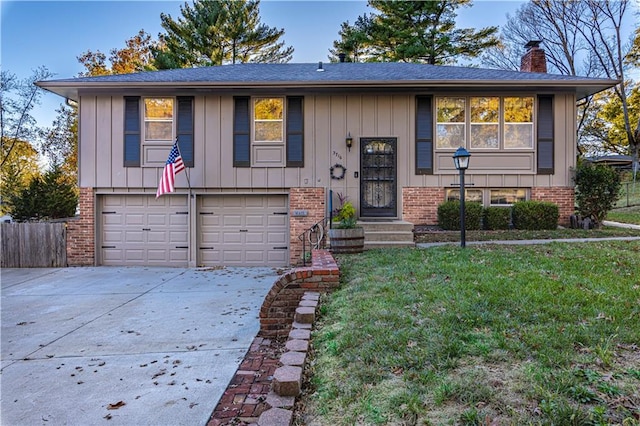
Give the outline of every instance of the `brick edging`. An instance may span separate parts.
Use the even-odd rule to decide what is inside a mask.
[[[260,336],[272,338],[286,336],[293,321],[295,311],[304,293],[308,291],[327,292],[337,287],[339,283],[339,269],[335,260],[328,250],[313,250],[312,255],[312,266],[295,268],[280,277],[275,283],[265,298],[260,311]]]
[[[290,425],[292,421],[295,396],[282,396],[273,391],[274,385],[274,377],[279,377],[284,370],[276,375],[276,371],[283,366],[295,366],[301,368],[300,381],[308,351],[301,351],[304,341],[308,350],[312,323],[302,321],[314,321],[320,292],[335,289],[339,283],[339,270],[333,256],[327,250],[317,250],[312,253],[312,263],[310,267],[293,269],[278,279],[265,299],[262,307],[267,314],[271,313],[281,315],[263,317],[261,308],[261,329],[212,413],[206,426],[237,425],[246,424],[261,426],[281,426]],[[266,333],[281,336],[289,335],[285,344],[283,340],[267,338],[262,331],[263,319],[279,319],[281,326],[267,328]],[[265,324],[273,327],[272,321]],[[290,303],[295,299],[295,304]]]

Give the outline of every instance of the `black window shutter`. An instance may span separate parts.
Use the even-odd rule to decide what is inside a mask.
[[[128,97],[124,97],[125,106],[124,111],[124,167],[140,167],[141,151],[141,127],[140,104],[140,97]]]
[[[251,145],[250,142],[250,124],[249,101],[249,97],[234,97],[234,111],[233,134],[233,167],[251,167],[250,154]]]
[[[415,149],[416,161],[415,166],[417,175],[426,174],[433,174],[433,123],[432,100],[432,96],[416,96],[416,144]]]
[[[194,167],[194,97],[177,97],[177,136],[179,149],[184,163],[186,167]]]
[[[537,132],[537,174],[554,174],[554,130],[553,107],[553,96],[549,95],[538,96]]]
[[[303,107],[303,97],[287,97],[287,104],[286,133],[286,167],[304,167],[304,130]]]

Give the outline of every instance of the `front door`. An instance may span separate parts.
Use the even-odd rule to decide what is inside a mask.
[[[397,217],[397,158],[396,154],[397,138],[361,138],[360,142],[361,164],[360,217]]]

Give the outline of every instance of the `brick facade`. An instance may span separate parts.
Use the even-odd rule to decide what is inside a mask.
[[[437,213],[438,205],[444,201],[445,193],[445,188],[429,187],[404,187],[402,190],[403,204],[402,219],[415,225],[420,224],[437,224]]]
[[[95,263],[95,198],[93,188],[80,188],[79,201],[79,206],[80,216],[72,220],[67,223],[67,262],[69,266],[93,266]]]
[[[325,206],[325,188],[291,188],[289,193],[290,235],[290,265],[300,264],[302,260],[303,248],[303,244],[298,237],[302,233],[318,222],[324,219],[326,211]],[[294,217],[293,210],[305,210],[308,212],[307,216],[301,217]]]
[[[575,211],[575,192],[573,187],[535,187],[531,189],[531,200],[540,201],[547,201],[558,205],[559,209],[559,224],[563,226],[569,226],[570,217]]]

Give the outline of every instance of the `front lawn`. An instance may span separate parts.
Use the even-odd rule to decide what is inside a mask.
[[[298,424],[333,425],[364,425],[385,424],[402,425],[477,424],[517,425],[526,424],[639,424],[640,412],[640,241],[530,246],[472,246],[464,250],[452,246],[429,249],[374,250],[357,255],[339,257],[343,286],[322,300],[320,318],[312,337],[314,351]]]
[[[640,225],[640,205],[630,207],[622,208],[618,208],[610,211],[607,216],[607,220],[625,223],[635,224]]]

